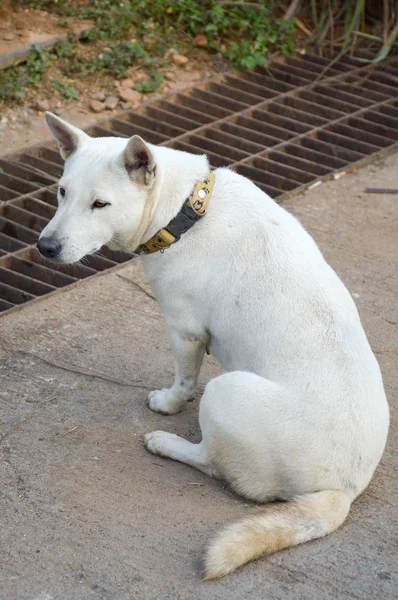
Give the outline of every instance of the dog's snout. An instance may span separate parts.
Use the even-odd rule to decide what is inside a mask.
[[[38,241],[37,246],[40,253],[43,256],[47,258],[55,258],[61,250],[61,244],[56,238],[52,237],[44,237]]]

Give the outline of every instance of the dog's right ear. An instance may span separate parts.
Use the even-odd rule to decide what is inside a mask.
[[[131,179],[141,185],[150,186],[154,180],[156,172],[156,164],[154,156],[149,147],[140,136],[136,135],[130,138],[123,153],[123,159],[124,165]]]
[[[89,137],[87,134],[80,129],[68,123],[50,112],[45,112],[45,118],[48,125],[58,144],[62,158],[65,160],[74,152],[86,142]]]

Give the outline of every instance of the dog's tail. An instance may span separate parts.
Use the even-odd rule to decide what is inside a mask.
[[[204,566],[204,579],[208,580],[224,576],[248,562],[263,556],[267,556],[283,549],[314,539],[322,537],[336,530],[345,520],[349,512],[351,501],[345,492],[337,490],[326,490],[300,496],[291,501],[268,505],[259,512],[230,525],[221,531],[206,551]]]

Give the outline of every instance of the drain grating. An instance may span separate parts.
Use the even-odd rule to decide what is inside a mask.
[[[185,93],[180,92],[160,99],[135,111],[126,111],[105,120],[87,130],[92,136],[130,136],[137,133],[149,142],[194,153],[207,154],[213,167],[228,165],[251,179],[264,191],[279,201],[335,173],[364,163],[370,158],[398,148],[398,57],[393,57],[380,64],[364,64],[362,60],[343,57],[324,73],[329,61],[316,56],[305,55],[248,72],[221,75]],[[111,252],[105,249],[87,259],[84,265],[73,268],[43,264],[35,249],[38,233],[53,215],[56,207],[56,182],[62,172],[62,161],[54,144],[46,144],[0,160],[0,311],[5,311],[131,259],[133,254]]]

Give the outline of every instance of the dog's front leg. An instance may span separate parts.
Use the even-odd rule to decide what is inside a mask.
[[[205,340],[199,336],[183,333],[173,328],[169,333],[175,360],[175,378],[173,386],[169,389],[158,390],[150,392],[148,397],[150,410],[168,415],[177,413],[183,408],[187,401],[193,398],[197,386],[197,382],[205,350]]]

